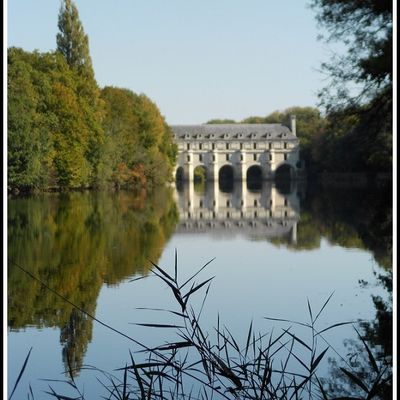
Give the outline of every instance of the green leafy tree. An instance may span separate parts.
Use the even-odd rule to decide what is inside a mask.
[[[51,146],[49,140],[49,131],[44,128],[43,114],[39,113],[41,98],[36,82],[40,82],[44,89],[47,85],[46,78],[37,72],[26,59],[26,55],[22,50],[13,48],[9,50],[8,57],[8,143],[7,151],[8,159],[8,187],[13,188],[29,188],[40,187],[46,183],[46,176],[48,171],[49,155]]]
[[[173,142],[171,130],[167,125],[157,106],[145,95],[138,95],[127,89],[111,87],[105,87],[102,91],[102,98],[105,103],[106,114],[103,124],[106,136],[105,150],[106,160],[104,166],[112,182],[118,187],[139,185],[150,186],[162,183],[169,179],[176,155],[176,147]]]
[[[335,53],[330,61],[322,64],[322,69],[330,79],[328,85],[320,91],[320,101],[326,111],[328,123],[325,136],[319,138],[315,145],[317,154],[331,154],[321,167],[329,171],[379,171],[390,172],[392,163],[392,60],[393,56],[392,43],[392,2],[388,0],[312,0],[312,7],[316,10],[318,23],[328,32],[325,39],[328,43],[338,42],[345,45],[346,50],[341,54]],[[350,149],[354,156],[343,160],[342,153]]]
[[[85,156],[90,165],[90,183],[97,186],[103,178],[99,168],[103,155],[104,134],[101,123],[104,113],[103,109],[104,105],[100,98],[100,91],[96,82],[89,50],[89,41],[79,17],[78,11],[74,3],[70,0],[64,0],[60,8],[58,19],[57,51],[64,56],[65,60],[72,70],[76,72],[79,78],[77,81],[77,90],[79,107],[82,109],[86,125],[89,129],[90,136],[88,140],[88,145]]]
[[[232,119],[213,119],[206,122],[208,124],[232,124],[236,123],[236,121]]]
[[[92,63],[89,51],[89,42],[88,37],[85,33],[81,22],[79,18],[79,14],[77,8],[71,0],[64,0],[60,8],[58,19],[58,27],[60,31],[57,35],[57,49],[65,58],[69,66],[77,69],[80,74],[92,79],[94,78]]]

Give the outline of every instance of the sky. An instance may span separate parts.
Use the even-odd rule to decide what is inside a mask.
[[[318,106],[317,92],[324,84],[323,75],[318,71],[321,63],[330,57],[327,45],[316,39],[321,32],[315,20],[315,12],[307,6],[309,0],[100,0],[75,0],[84,29],[89,37],[90,51],[97,81],[100,86],[114,86],[127,88],[137,93],[144,93],[156,103],[169,124],[199,124],[215,118],[229,118],[238,121],[252,115],[264,116],[276,110],[281,110],[293,106]],[[57,22],[61,0],[8,0],[7,5],[7,47],[14,46],[30,51],[36,49],[42,52],[54,50],[56,46]]]

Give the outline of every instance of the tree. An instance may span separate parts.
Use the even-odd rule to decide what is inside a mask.
[[[322,71],[326,73],[330,79],[330,83],[319,92],[320,103],[326,110],[328,124],[324,137],[318,137],[316,154],[331,154],[329,163],[325,157],[325,169],[332,171],[336,170],[366,172],[391,172],[392,166],[392,31],[392,0],[312,0],[312,6],[317,12],[317,21],[327,32],[325,39],[328,43],[337,42],[344,44],[346,49],[343,54],[334,54],[330,61],[322,64]],[[343,155],[351,149],[352,156],[348,155],[343,163]]]
[[[79,106],[83,111],[90,135],[85,156],[90,164],[90,184],[97,185],[104,178],[100,176],[99,165],[101,162],[104,138],[104,134],[101,123],[104,113],[103,109],[104,105],[100,98],[100,91],[96,82],[89,50],[89,42],[88,37],[85,33],[75,4],[70,0],[63,0],[59,13],[58,20],[58,27],[60,31],[57,35],[57,51],[64,56],[67,63],[72,70],[76,72],[79,78],[77,81],[77,90]]]
[[[331,79],[331,84],[321,92],[321,99],[328,110],[336,110],[351,106],[357,106],[368,103],[392,84],[392,0],[312,0],[312,6],[317,12],[317,20],[321,27],[326,28],[327,36],[320,36],[329,43],[338,42],[346,45],[346,51],[342,54],[335,53],[330,61],[322,64],[322,69]],[[358,86],[358,90],[354,91],[348,87],[355,84]]]
[[[116,186],[149,185],[160,184],[169,178],[176,155],[176,146],[173,142],[171,131],[156,105],[145,95],[138,95],[127,89],[112,87],[105,87],[102,91],[102,98],[105,103],[106,112],[103,124],[106,137],[105,147],[106,159],[105,167],[111,180]]]
[[[232,124],[236,123],[236,121],[232,119],[213,119],[206,122],[208,124]]]
[[[64,0],[60,8],[58,19],[58,27],[60,31],[57,35],[57,49],[65,58],[69,66],[78,70],[79,73],[93,79],[94,75],[91,58],[89,52],[89,46],[88,37],[85,33],[79,17],[78,11],[72,0]]]

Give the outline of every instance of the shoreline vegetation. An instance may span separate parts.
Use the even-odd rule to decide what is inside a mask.
[[[88,38],[85,34],[75,4],[70,0],[64,0],[61,6],[58,19],[57,49],[53,52],[41,53],[37,51],[29,52],[14,47],[8,48],[8,191],[16,193],[46,190],[55,191],[107,188],[149,188],[154,187],[170,179],[176,155],[176,147],[172,139],[171,129],[167,125],[156,104],[143,94],[137,94],[127,89],[108,86],[101,89],[96,82],[89,50]]]

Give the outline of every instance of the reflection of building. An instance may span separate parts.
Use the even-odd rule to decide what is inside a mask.
[[[249,174],[262,179],[274,179],[279,173],[291,178],[298,178],[302,176],[299,159],[299,141],[296,135],[295,117],[292,116],[291,130],[280,124],[211,124],[186,126],[182,125],[172,127],[174,139],[178,146],[178,156],[176,168],[177,177],[187,181],[193,180],[195,167],[205,167],[207,179],[211,181],[221,179],[221,173],[230,175],[235,180],[245,180],[249,178]]]
[[[177,230],[178,233],[205,232],[214,232],[219,235],[242,234],[256,238],[261,237],[269,239],[287,237],[292,243],[297,241],[297,224],[300,214],[299,196],[293,185],[289,194],[281,194],[272,183],[264,182],[259,190],[249,190],[246,182],[237,182],[229,193],[220,190],[219,183],[214,181],[207,184],[204,191],[200,192],[195,190],[194,182],[189,182],[180,189],[175,191],[176,201],[178,205],[180,220]]]

